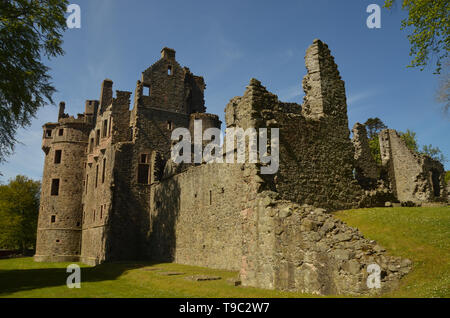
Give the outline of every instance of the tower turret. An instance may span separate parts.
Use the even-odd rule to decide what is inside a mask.
[[[80,253],[82,222],[82,197],[85,155],[90,124],[85,121],[85,117],[77,118],[60,115],[65,111],[61,108],[58,123],[49,123],[44,126],[43,149],[46,154],[43,174],[40,206],[35,261],[78,261]]]

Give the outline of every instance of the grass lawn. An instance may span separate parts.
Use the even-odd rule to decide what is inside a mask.
[[[212,297],[310,297],[314,295],[309,295],[243,287],[235,287],[227,284],[226,279],[238,276],[236,272],[218,270],[174,264],[155,264],[143,262],[105,264],[95,267],[82,266],[81,289],[68,289],[65,284],[67,276],[66,267],[70,263],[34,263],[31,257],[0,260],[0,297],[197,297],[201,298]],[[399,289],[385,296],[390,297],[450,297],[450,207],[445,208],[381,208],[352,210],[336,212],[335,216],[352,226],[358,227],[367,238],[376,240],[392,254],[409,258],[414,262],[413,271],[403,279]],[[222,280],[200,282],[188,281],[185,277],[194,275],[206,275],[221,276]],[[165,272],[180,272],[184,275],[168,276],[164,275]]]

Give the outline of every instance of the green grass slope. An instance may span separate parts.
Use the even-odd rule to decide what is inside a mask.
[[[153,297],[233,297],[310,297],[314,295],[230,286],[227,282],[228,278],[237,277],[237,273],[176,264],[154,264],[146,262],[120,263],[105,264],[95,267],[81,266],[81,289],[67,289],[66,284],[66,267],[70,263],[34,263],[31,257],[14,259],[0,260],[0,297]],[[389,297],[450,297],[450,207],[445,208],[383,208],[352,210],[336,212],[335,216],[352,226],[358,227],[367,238],[375,239],[393,255],[401,256],[411,259],[414,263],[413,271],[403,279],[400,288],[384,296]],[[198,282],[185,279],[193,275],[204,275],[221,276],[222,280]],[[183,275],[167,276],[166,272],[179,272]]]
[[[397,290],[384,296],[399,297],[450,297],[450,207],[432,207],[428,208],[377,208],[341,211],[333,214],[351,226],[356,227],[363,233],[366,238],[375,240],[387,249],[390,254],[407,258],[413,261],[413,270],[402,280],[401,285]]]

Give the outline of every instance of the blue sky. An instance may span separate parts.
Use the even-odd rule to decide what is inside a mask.
[[[271,91],[279,96],[280,100],[301,103],[303,96],[301,81],[306,72],[304,64],[305,50],[316,37],[328,44],[337,63],[347,91],[349,123],[363,122],[370,117],[379,117],[391,128],[403,131],[410,129],[417,133],[419,144],[432,144],[439,147],[450,158],[450,118],[443,115],[440,105],[434,100],[438,82],[432,67],[422,71],[406,67],[410,60],[407,33],[400,30],[400,22],[405,14],[399,7],[390,12],[382,8],[381,29],[368,29],[366,8],[371,2],[382,5],[383,1],[347,0],[343,1],[307,0],[288,1],[246,0],[209,1],[197,0],[158,1],[140,0],[73,0],[81,7],[82,29],[68,29],[64,36],[65,55],[49,62],[54,84],[58,91],[54,102],[66,101],[66,112],[72,114],[83,113],[85,99],[99,99],[101,80],[108,78],[114,80],[114,90],[133,91],[142,71],[159,59],[161,48],[167,46],[176,49],[178,63],[190,68],[193,73],[204,77],[207,84],[205,98],[208,112],[218,114],[222,120],[225,106],[232,97],[242,95],[250,79],[257,78]],[[44,154],[41,149],[42,124],[57,120],[57,107],[50,105],[40,110],[31,127],[19,131],[18,138],[21,142],[6,163],[0,166],[3,182],[20,173],[39,180],[42,175]],[[450,169],[448,161],[445,168]]]

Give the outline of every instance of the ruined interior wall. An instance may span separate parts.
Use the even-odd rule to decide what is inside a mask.
[[[377,165],[371,153],[367,136],[367,131],[365,126],[359,123],[355,123],[352,132],[353,132],[353,136],[352,140],[355,151],[354,157],[355,161],[356,174],[356,178],[361,186],[366,189],[374,186],[380,174],[378,170]]]
[[[445,180],[445,171],[442,164],[426,156],[415,153],[409,149],[396,131],[391,129],[385,129],[379,135],[382,163],[388,172],[391,186],[397,199],[402,202],[407,202],[409,201],[417,203],[431,201],[445,201],[446,193]],[[433,173],[437,179],[436,183],[433,182]],[[435,193],[435,188],[438,188],[437,193]]]
[[[274,179],[275,189],[280,193],[282,198],[296,202],[308,204],[333,210],[357,207],[361,189],[353,177],[353,161],[350,140],[342,138],[334,133],[333,120],[328,120],[324,118],[319,121],[310,121],[301,116],[276,112],[274,117],[280,127],[280,168]]]
[[[186,171],[153,185],[152,190],[151,222],[152,228],[150,239],[151,256],[156,260],[173,261],[177,263],[223,269],[240,270],[242,251],[242,232],[240,220],[240,211],[251,205],[256,196],[261,180],[256,175],[255,165],[249,165],[245,170],[242,164],[205,164],[200,166],[192,167]]]
[[[292,202],[279,200],[276,192],[264,191],[258,195],[255,206],[242,211],[243,229],[243,255],[240,275],[244,286],[286,290],[317,294],[351,294],[356,295],[387,291],[396,286],[402,276],[409,272],[412,264],[409,260],[388,256],[383,248],[374,242],[364,238],[360,232],[335,218],[324,210],[305,205],[301,206]],[[381,268],[381,290],[369,290],[366,283],[368,274],[367,267],[371,264],[378,264]]]
[[[353,177],[353,148],[350,140],[348,127],[342,125],[346,125],[346,113],[344,117],[325,113],[320,119],[306,118],[300,112],[302,106],[298,105],[296,112],[288,112],[295,107],[291,104],[280,103],[275,95],[267,91],[259,81],[253,79],[242,97],[234,97],[226,107],[226,115],[227,127],[240,127],[244,129],[249,127],[264,128],[279,128],[280,137],[279,170],[275,175],[267,175],[263,176],[268,183],[268,187],[279,192],[283,199],[304,203],[331,209],[344,209],[358,206],[359,197],[362,193],[361,189]]]

